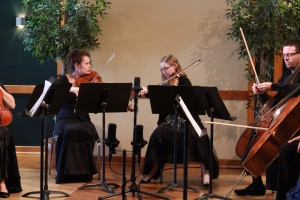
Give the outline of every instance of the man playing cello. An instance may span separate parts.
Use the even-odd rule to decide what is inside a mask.
[[[278,172],[277,177],[277,189],[276,200],[282,200],[286,199],[286,195],[288,191],[296,185],[300,172],[300,130],[295,135],[294,139],[284,143],[280,147]],[[259,98],[262,103],[266,102],[268,98],[268,95],[266,91],[277,91],[283,94],[288,94],[300,85],[300,73],[294,76],[292,83],[285,83],[289,76],[292,75],[295,70],[300,64],[300,40],[290,40],[285,42],[283,46],[283,56],[286,66],[288,69],[278,81],[278,83],[266,82],[257,84],[255,83],[253,84],[252,89],[254,93],[259,95]],[[237,190],[233,191],[238,195],[265,195],[265,188],[262,182],[261,176],[255,179],[253,177],[253,183],[244,189]],[[299,120],[299,127],[300,125],[300,118]],[[299,95],[299,91],[296,95]],[[267,180],[268,178],[268,172],[267,174]]]

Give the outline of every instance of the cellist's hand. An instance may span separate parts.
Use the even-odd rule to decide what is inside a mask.
[[[288,143],[292,143],[296,141],[300,141],[300,137],[300,136],[298,136],[288,141]],[[300,142],[298,144],[297,153],[300,153]]]
[[[271,88],[272,82],[263,82],[265,83],[261,83],[257,84],[257,89],[258,87],[259,91],[267,91],[271,90]]]
[[[252,86],[252,90],[254,94],[263,94],[264,92],[265,91],[260,91],[258,88],[256,83],[255,82]]]

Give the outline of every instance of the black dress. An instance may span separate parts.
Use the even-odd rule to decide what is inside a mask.
[[[165,163],[174,163],[174,126],[170,122],[174,116],[170,115],[164,115],[160,114],[157,122],[158,126],[151,135],[149,141],[144,161],[143,170],[143,175],[148,175],[153,167],[153,163],[156,162],[159,169],[153,177],[154,180],[160,177],[160,172]],[[188,133],[188,144],[187,161],[196,162],[200,162],[204,163],[205,167],[209,170],[209,154],[210,156],[209,147],[210,144],[208,134],[200,138],[193,128],[189,126]],[[183,123],[180,123],[181,119],[185,119],[185,116],[180,114],[178,122],[179,125],[177,131],[177,163],[183,163],[183,140],[184,132]],[[219,174],[219,163],[214,153],[213,170],[213,178],[217,178]],[[191,85],[189,79],[183,76],[180,76],[179,81],[179,85]],[[205,129],[200,119],[199,116],[192,116],[198,124],[201,129]]]
[[[96,163],[95,162],[93,152],[95,143],[99,138],[97,132],[93,123],[92,123],[88,114],[75,114],[74,111],[76,105],[76,101],[77,97],[74,93],[69,92],[69,93],[60,110],[56,117],[56,122],[54,126],[54,130],[56,135],[58,135],[56,146],[56,183],[91,181],[93,177],[93,175],[97,173]],[[66,75],[62,75],[55,83],[69,83],[68,79]]]
[[[14,140],[13,136],[10,130],[6,127],[1,126],[3,127],[0,127],[0,180],[4,180],[5,178],[5,183],[9,193],[17,193],[22,191],[20,179],[20,174],[19,172],[17,159]],[[3,84],[0,81],[0,86],[5,89]]]

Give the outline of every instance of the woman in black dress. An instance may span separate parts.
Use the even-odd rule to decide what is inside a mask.
[[[79,91],[79,86],[77,81],[80,76],[92,73],[91,68],[92,68],[91,63],[90,55],[83,51],[74,50],[68,53],[67,60],[69,74],[63,75],[58,78],[57,83],[73,83],[69,93],[56,117],[56,122],[54,126],[55,133],[58,137],[56,145],[56,183],[79,182],[91,181],[93,177],[97,172],[96,164],[94,158],[93,152],[95,143],[99,138],[97,132],[93,123],[92,123],[88,114],[75,114],[74,111],[76,105],[76,101]]]
[[[157,124],[158,126],[151,135],[145,157],[144,164],[143,173],[145,176],[141,181],[141,183],[149,183],[153,177],[153,179],[157,179],[160,175],[160,170],[164,165],[164,163],[172,163],[174,154],[174,115],[164,115],[160,114]],[[189,127],[188,142],[188,156],[187,160],[190,161],[199,162],[202,168],[203,182],[204,187],[209,187],[209,140],[208,135],[203,136],[200,138],[193,128]],[[163,81],[182,71],[182,69],[176,57],[172,55],[163,56],[160,62],[160,69]],[[179,77],[170,80],[165,84],[171,86],[192,85],[186,74],[182,72]],[[179,114],[178,118],[177,135],[178,146],[182,146],[184,128],[183,127],[183,120],[187,118],[182,114]],[[219,173],[219,168],[218,161],[214,155],[213,178],[217,178]],[[193,117],[203,131],[206,131],[198,115]],[[183,148],[178,148],[182,150],[177,152],[177,163],[182,162]],[[140,93],[141,96],[149,96],[148,89],[144,88]]]
[[[20,176],[19,172],[14,140],[13,136],[10,130],[5,126],[1,126],[0,129],[0,198],[8,198],[11,193],[17,193],[22,191],[20,180]],[[4,106],[10,109],[15,109],[15,100],[13,96],[7,92],[3,84],[0,81],[0,89],[2,94],[3,102]]]

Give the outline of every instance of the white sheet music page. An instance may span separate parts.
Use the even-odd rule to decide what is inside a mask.
[[[45,81],[45,82],[42,94],[41,95],[34,105],[30,110],[31,111],[25,113],[31,117],[35,116],[34,115],[37,111],[41,105],[44,98],[52,84],[50,81],[46,80]]]
[[[200,137],[205,136],[203,135],[207,135],[207,133],[206,129],[201,130],[201,129],[197,123],[194,119],[181,97],[179,95],[179,102],[176,97],[176,99],[184,112],[185,113],[187,117],[194,129],[197,133],[199,136]]]

